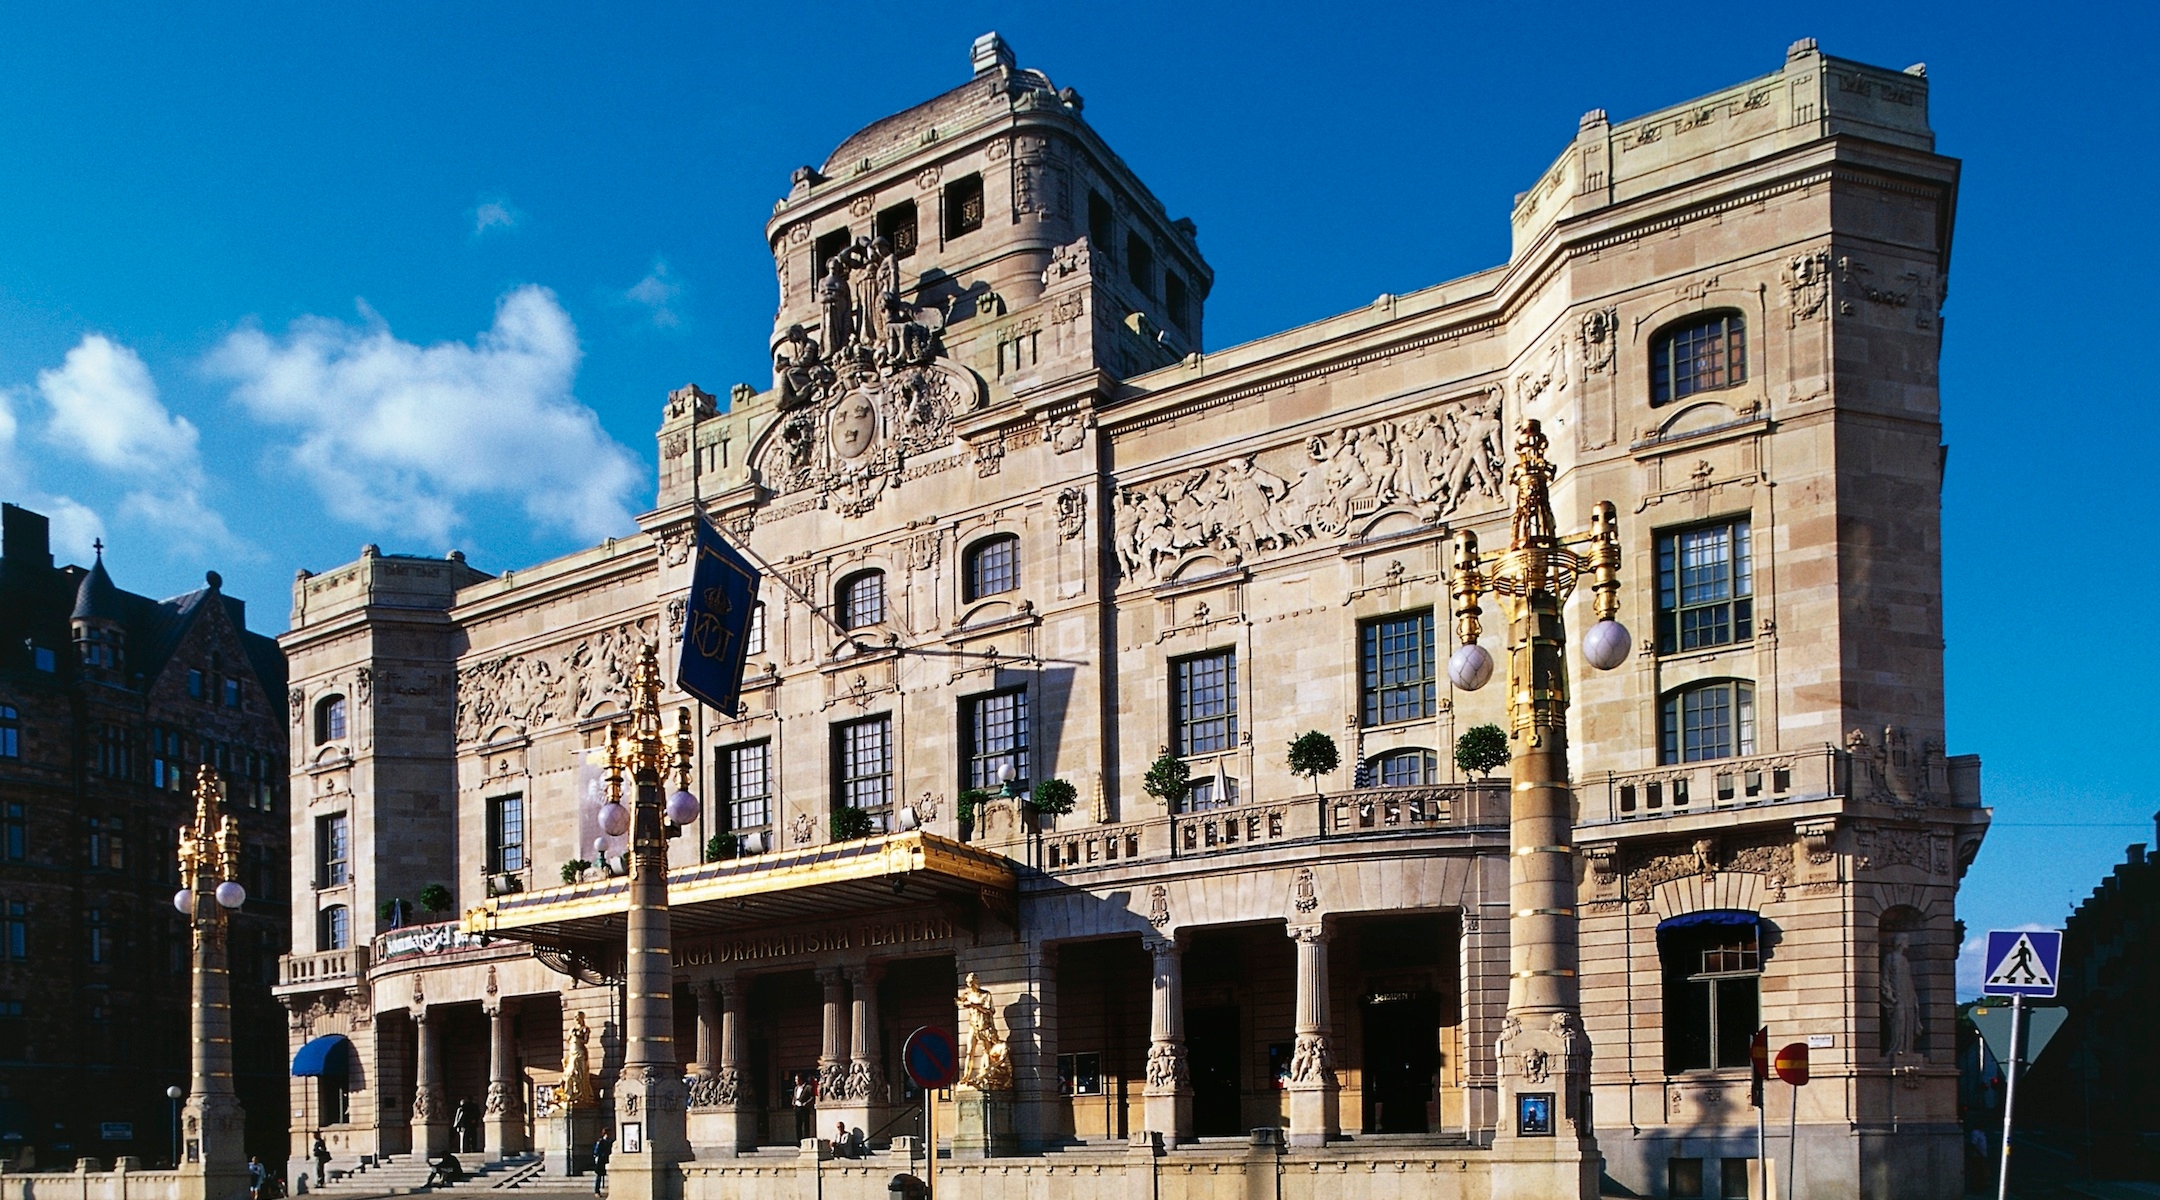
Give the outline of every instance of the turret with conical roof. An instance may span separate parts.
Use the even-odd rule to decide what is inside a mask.
[[[102,540],[93,543],[96,556],[93,566],[80,581],[70,619],[71,634],[83,672],[87,678],[115,680],[122,678],[125,650],[124,616],[121,598],[102,561]]]

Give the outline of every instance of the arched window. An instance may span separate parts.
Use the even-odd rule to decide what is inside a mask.
[[[1015,535],[1006,534],[989,538],[975,544],[966,553],[966,601],[972,602],[988,596],[1015,590],[1019,585],[1019,538]]]
[[[1743,317],[1737,312],[1728,311],[1697,317],[1662,331],[1653,341],[1651,353],[1651,403],[1654,408],[1697,393],[1738,386],[1747,379],[1746,342]]]
[[[1668,918],[1655,933],[1662,966],[1665,1063],[1666,1073],[1744,1068],[1750,1063],[1750,1041],[1758,1025],[1761,967],[1757,913],[1734,910],[1705,910]]]
[[[1365,786],[1389,788],[1423,786],[1437,783],[1437,755],[1431,749],[1412,748],[1392,751],[1369,758],[1362,774],[1371,781]]]
[[[840,626],[852,630],[880,623],[886,619],[886,594],[884,572],[870,569],[848,577],[838,587],[837,603]]]
[[[318,951],[348,949],[351,945],[350,910],[346,905],[329,905],[318,912]]]
[[[317,704],[315,711],[315,742],[319,745],[345,738],[347,731],[347,711],[345,698],[339,694],[322,698]]]
[[[1667,694],[1662,703],[1660,763],[1678,764],[1749,755],[1755,753],[1755,717],[1753,685],[1747,681],[1719,680],[1693,685]]]

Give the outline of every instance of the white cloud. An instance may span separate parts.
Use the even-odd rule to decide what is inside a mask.
[[[572,387],[581,355],[573,322],[547,289],[526,285],[499,300],[492,326],[469,343],[447,342],[425,347],[399,340],[363,303],[360,326],[312,316],[295,322],[282,338],[247,329],[233,334],[209,357],[210,370],[234,381],[234,396],[256,418],[297,432],[287,451],[336,516],[358,525],[443,543],[464,520],[469,503],[490,499],[515,500],[533,520],[594,539],[632,528],[628,497],[644,481],[639,463],[603,430],[595,413],[576,399]]]
[[[479,203],[472,212],[475,238],[494,228],[508,230],[516,228],[522,219],[522,214],[510,206],[506,201],[490,200]]]
[[[675,328],[681,324],[680,314],[673,308],[673,303],[683,290],[682,285],[672,277],[664,260],[656,257],[650,270],[643,278],[624,293],[624,299],[645,308],[653,325],[659,328]]]
[[[197,426],[165,408],[147,366],[133,350],[93,332],[67,353],[60,367],[39,372],[36,388],[51,412],[43,433],[49,443],[119,478],[126,491],[121,511],[179,539],[182,548],[246,549],[202,497],[205,484]],[[63,497],[54,497],[60,529],[78,531],[97,516]]]
[[[1984,975],[1987,932],[1983,931],[1967,938],[1960,948],[1957,964],[1957,993],[1960,1000],[1980,998]],[[2058,927],[2040,923],[2025,923],[2006,927],[2015,930],[2050,930]]]
[[[64,561],[87,561],[93,553],[93,542],[105,536],[105,523],[95,510],[71,497],[44,492],[37,484],[30,466],[20,456],[17,446],[21,425],[9,393],[0,389],[0,497],[47,516],[51,521],[52,549]]]

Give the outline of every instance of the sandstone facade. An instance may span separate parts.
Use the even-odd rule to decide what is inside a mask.
[[[1594,501],[1616,501],[1625,553],[1622,615],[1642,644],[1622,668],[1573,678],[1585,1026],[1605,1172],[1640,1194],[1717,1195],[1757,1148],[1737,1025],[1818,1047],[1799,1113],[1799,1170],[1809,1195],[1958,1194],[1953,1021],[1954,890],[1985,829],[1976,762],[1943,750],[1937,367],[1957,164],[1934,153],[1924,76],[1831,59],[1802,41],[1773,74],[1624,123],[1596,111],[1516,205],[1507,264],[1218,353],[1202,349],[1202,307],[1213,281],[1195,240],[1083,121],[1080,101],[986,37],[961,88],[865,129],[796,179],[767,226],[780,288],[771,385],[670,394],[658,429],[659,494],[641,535],[491,578],[461,563],[378,555],[299,582],[286,649],[307,699],[357,698],[349,738],[294,727],[296,876],[314,877],[318,822],[343,813],[359,848],[351,881],[314,894],[351,912],[356,943],[287,960],[293,1043],[336,1032],[354,1043],[350,1118],[328,1132],[343,1157],[445,1147],[458,1100],[482,1107],[489,1153],[555,1144],[555,1167],[582,1137],[555,1112],[570,1025],[584,1016],[606,1113],[623,927],[593,752],[623,709],[638,646],[682,637],[693,524],[702,514],[769,566],[740,718],[699,710],[698,820],[676,844],[679,1048],[693,1082],[688,1196],[765,1195],[803,1185],[874,1193],[914,1147],[899,1044],[918,1025],[951,1023],[958,980],[978,975],[1010,1045],[1012,1087],[942,1122],[956,1155],[940,1185],[987,1196],[1057,1184],[1105,1195],[1141,1180],[1180,1196],[1273,1172],[1283,1189],[1507,1195],[1494,1077],[1508,977],[1507,788],[1456,771],[1455,739],[1502,716],[1504,688],[1450,689],[1445,548],[1458,528],[1506,544],[1513,427],[1535,417],[1551,432],[1560,527],[1583,529]],[[801,1147],[791,1081],[819,1080],[815,1137],[844,1122],[893,1157],[868,1168]],[[446,884],[460,922],[386,931],[379,905]],[[1284,746],[1317,729],[1341,749],[1335,774],[1294,777]],[[1005,792],[1055,778],[1075,786],[1072,812],[1039,816]],[[861,854],[831,840],[836,807],[866,809],[879,833]],[[1143,785],[1164,755],[1189,768],[1193,793],[1168,806]],[[295,913],[295,945],[316,945],[318,915]]]

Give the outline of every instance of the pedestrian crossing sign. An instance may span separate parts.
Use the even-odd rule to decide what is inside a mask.
[[[2051,997],[2056,996],[2062,933],[2055,930],[1995,930],[1989,932],[1984,964],[1983,995]]]

